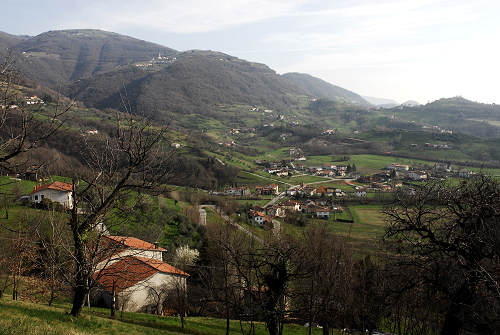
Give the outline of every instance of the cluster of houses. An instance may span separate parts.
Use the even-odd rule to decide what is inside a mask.
[[[438,125],[428,126],[430,125],[425,125],[421,127],[424,129],[431,129],[442,134],[453,134],[453,131],[449,129],[442,128]]]
[[[450,146],[447,144],[439,144],[425,143],[424,148],[427,149],[450,149]]]
[[[39,105],[45,104],[45,102],[37,96],[26,96],[24,101],[26,105],[36,105],[41,104]],[[8,106],[8,109],[17,109],[20,107],[16,104],[11,104],[3,105],[5,104],[0,104],[0,109],[3,110],[7,108]]]
[[[157,57],[153,57],[150,61],[137,63],[135,65],[140,68],[145,69],[151,68],[155,65],[164,65],[173,63],[178,59],[175,57],[162,56],[159,52]]]
[[[255,163],[264,167],[267,173],[278,176],[287,176],[292,175],[292,171],[297,171],[313,175],[325,177],[333,177],[337,176],[344,177],[349,175],[353,172],[348,165],[333,165],[313,166],[309,167],[302,164],[296,164],[290,160],[270,161],[272,162],[256,160]],[[306,161],[305,157],[301,155],[301,151],[295,148],[289,148],[290,155],[295,155],[296,157],[293,161]]]
[[[269,184],[271,185],[263,186],[256,186],[255,189],[255,194],[258,195],[278,195],[279,193],[279,186],[276,184]]]
[[[433,167],[429,168],[411,169],[410,165],[398,164],[391,164],[386,167],[386,170],[394,171],[392,176],[394,179],[403,180],[405,179],[415,181],[425,181],[430,179],[432,174],[433,177],[442,178],[456,177],[461,178],[470,178],[476,174],[470,170],[464,169],[457,169],[452,167],[451,164],[443,163],[436,163]]]
[[[301,171],[309,174],[324,177],[333,177],[337,176],[344,177],[351,174],[351,167],[344,165],[330,165],[316,166],[308,167],[301,165],[297,165],[296,168],[297,171]]]
[[[28,97],[25,97],[25,101],[27,105],[31,105],[44,104],[45,102],[37,96],[32,96]]]
[[[337,205],[331,205],[328,201],[319,199],[315,200],[310,199],[300,200],[294,200],[290,199],[266,208],[254,207],[248,211],[248,217],[261,226],[272,222],[273,217],[283,218],[292,213],[305,213],[319,219],[329,219],[331,212],[341,213],[343,210],[341,206]]]
[[[254,163],[256,164],[264,167],[266,172],[273,175],[280,176],[288,176],[292,174],[292,170],[296,168],[295,167],[293,163],[289,160],[271,161],[273,162],[267,161],[255,160]]]

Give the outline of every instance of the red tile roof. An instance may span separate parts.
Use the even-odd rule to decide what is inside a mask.
[[[32,192],[33,193],[46,189],[50,189],[59,191],[64,192],[71,192],[72,190],[72,184],[57,181],[50,184],[42,185],[37,185]]]
[[[152,267],[161,272],[166,273],[176,274],[188,277],[189,275],[188,273],[181,271],[183,270],[178,269],[171,265],[161,261],[155,259],[140,257],[134,257],[136,258],[147,264]]]
[[[109,239],[120,243],[128,247],[136,249],[147,250],[162,251],[166,252],[167,250],[163,248],[159,247],[155,247],[155,245],[151,243],[145,241],[134,237],[120,236],[104,236]]]
[[[113,282],[115,283],[115,290],[117,293],[133,286],[159,272],[173,274],[188,277],[189,275],[181,270],[158,260],[140,257],[127,256],[121,260],[116,262],[105,268],[101,272],[97,272],[94,274],[94,278],[107,292],[112,292]]]
[[[139,282],[148,278],[159,271],[158,270],[149,266],[149,265],[134,257],[125,257],[125,258],[108,266],[101,271],[94,274],[94,278],[107,292],[112,292],[113,282],[115,283],[115,290],[117,293],[125,289],[133,286]]]

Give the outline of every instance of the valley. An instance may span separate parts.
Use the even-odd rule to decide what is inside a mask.
[[[385,282],[404,286],[406,278],[392,278],[402,258],[434,255],[435,226],[440,229],[459,212],[474,217],[488,214],[500,176],[500,107],[456,97],[444,98],[423,105],[410,101],[400,105],[389,99],[368,98],[305,73],[278,73],[264,64],[250,62],[221,52],[200,50],[177,51],[172,48],[101,30],[77,29],[46,32],[34,37],[0,33],[0,56],[5,60],[0,66],[0,170],[0,237],[4,242],[0,247],[0,330],[12,335],[18,319],[22,329],[37,328],[35,334],[66,331],[112,333],[151,333],[164,332],[201,334],[244,333],[263,334],[279,324],[290,334],[320,334],[319,325],[343,334],[346,326],[395,333],[397,321],[420,312],[421,308],[398,314],[400,301],[392,301]],[[439,230],[439,256],[456,250]],[[447,314],[434,305],[438,321],[420,320],[429,329],[442,322]],[[39,319],[48,322],[38,329],[32,322]],[[37,303],[48,301],[50,307],[37,308]],[[408,267],[409,277],[421,269]],[[410,293],[424,300],[421,290]],[[326,297],[336,303],[317,303]],[[150,284],[156,279],[164,286]],[[155,260],[143,258],[145,252]]]

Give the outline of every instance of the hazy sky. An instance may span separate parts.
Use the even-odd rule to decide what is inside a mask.
[[[102,0],[50,0],[44,1],[2,0],[2,15],[0,30],[10,33],[35,35],[48,30],[76,28],[94,28],[117,32],[164,45],[178,50],[199,49],[217,50],[248,60],[267,64],[279,73],[294,71],[308,73],[363,95],[395,99],[400,102],[411,99],[424,103],[442,97],[461,95],[471,100],[500,103],[500,0],[494,0],[288,0]]]

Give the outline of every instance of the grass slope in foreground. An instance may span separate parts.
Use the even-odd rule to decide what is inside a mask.
[[[139,313],[123,313],[123,320],[118,311],[116,319],[110,319],[108,310],[93,307],[90,311],[85,307],[84,314],[79,318],[75,318],[66,313],[70,310],[70,305],[61,305],[54,307],[20,301],[11,301],[4,297],[0,302],[0,335],[43,335],[52,334],[56,335],[79,334],[111,334],[115,335],[122,334],[132,335],[137,334],[167,334],[171,335],[182,334],[211,335],[225,334],[225,320],[221,319],[202,317],[187,317],[184,331],[182,331],[179,319],[175,317],[165,317]],[[295,325],[285,325],[284,334],[291,335],[303,335],[306,331],[306,327]],[[232,320],[230,324],[230,334],[241,334],[239,321]],[[263,335],[267,333],[264,323],[256,323],[256,335]],[[322,329],[313,329],[313,334],[320,334]],[[244,330],[248,332],[249,325],[243,324]]]

